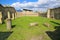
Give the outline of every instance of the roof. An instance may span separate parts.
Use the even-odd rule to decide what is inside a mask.
[[[33,10],[23,9],[25,11],[31,11]]]
[[[15,12],[16,12],[15,8],[13,7],[4,7],[6,11]]]

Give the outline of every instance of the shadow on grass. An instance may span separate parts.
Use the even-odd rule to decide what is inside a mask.
[[[55,24],[60,25],[60,23],[55,22],[53,21],[49,21]]]
[[[17,25],[12,25],[12,29],[13,28]]]
[[[52,23],[54,23],[58,25],[59,26],[55,26],[55,31],[46,31],[47,35],[53,40],[60,40],[60,24],[55,22]]]
[[[0,32],[0,40],[7,40],[7,38],[14,32]]]

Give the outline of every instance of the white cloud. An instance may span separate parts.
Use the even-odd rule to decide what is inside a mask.
[[[38,3],[42,4],[45,3],[46,3],[50,0],[38,0]]]
[[[60,6],[60,0],[39,0],[35,2],[28,2],[24,1],[23,3],[17,2],[16,3],[12,3],[11,6],[15,7],[17,9],[25,8],[29,9],[33,9],[40,10],[38,9],[42,10],[43,9],[44,10],[48,8],[52,8]]]

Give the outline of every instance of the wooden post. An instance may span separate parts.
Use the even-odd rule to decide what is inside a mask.
[[[11,30],[12,25],[11,21],[10,12],[8,12],[8,17],[6,21],[8,31],[9,30]]]

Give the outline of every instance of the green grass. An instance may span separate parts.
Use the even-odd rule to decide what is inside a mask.
[[[26,40],[31,40],[32,37],[43,36],[43,40],[52,40],[48,37],[50,36],[47,36],[46,31],[54,31],[55,30],[54,27],[58,25],[51,22],[52,21],[59,23],[60,23],[60,20],[54,20],[56,19],[52,20],[54,19],[49,19],[41,17],[33,17],[23,16],[25,17],[16,18],[16,19],[12,21],[12,25],[15,25],[14,29],[13,27],[11,31],[8,31],[6,28],[6,24],[4,24],[0,25],[0,34],[1,40],[3,40],[2,38],[4,38],[4,40]],[[37,23],[40,25],[31,27],[30,28],[29,23],[33,23],[31,22],[39,22]],[[50,24],[51,26],[49,28],[44,26],[43,24],[46,23],[46,22]],[[11,32],[12,30],[12,34]],[[7,38],[6,36],[7,34]],[[5,33],[5,34],[4,35],[4,33]],[[8,34],[9,34],[9,35],[8,36]]]

